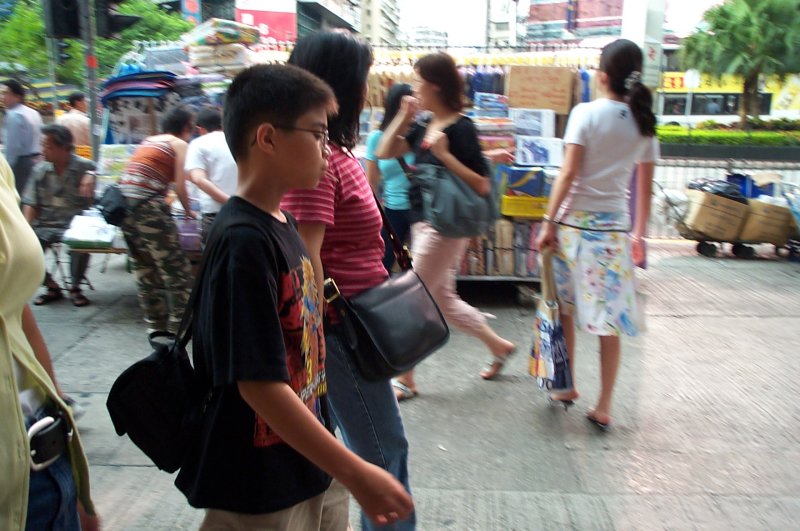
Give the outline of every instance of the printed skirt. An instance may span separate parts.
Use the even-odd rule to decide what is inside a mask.
[[[637,335],[640,329],[634,279],[634,271],[629,234],[629,217],[619,213],[611,213],[580,211],[572,211],[561,217],[558,227],[558,247],[553,264],[560,307],[563,313],[574,315],[577,328],[601,336]]]

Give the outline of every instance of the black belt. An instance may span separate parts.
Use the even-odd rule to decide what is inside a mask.
[[[66,414],[62,411],[55,411],[35,421],[28,430],[30,445],[31,469],[37,471],[45,469],[58,459],[67,449],[73,433]]]
[[[23,155],[18,158],[24,158],[37,157],[41,154],[39,153],[33,153],[31,154]]]

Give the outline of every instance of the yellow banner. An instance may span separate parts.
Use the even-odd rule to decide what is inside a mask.
[[[701,79],[700,86],[692,91],[695,93],[736,94],[741,94],[743,90],[743,80],[740,76],[734,75],[724,75],[719,78],[706,74],[702,74]],[[660,91],[666,93],[686,93],[689,89],[685,86],[684,77],[684,72],[662,72]],[[783,89],[783,84],[775,77],[769,77],[761,88],[760,86],[760,92],[773,94],[780,93]]]
[[[783,111],[800,112],[800,74],[787,77],[782,87],[774,91],[773,102],[773,111]]]

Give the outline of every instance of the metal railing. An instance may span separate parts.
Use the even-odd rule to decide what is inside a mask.
[[[684,192],[689,182],[700,178],[724,180],[727,174],[736,173],[752,175],[759,172],[772,172],[780,174],[783,182],[800,186],[800,162],[754,161],[731,159],[718,159],[714,160],[669,158],[659,160],[656,166],[654,180],[657,184],[654,188],[654,198],[649,230],[649,237],[666,238],[680,238],[675,225],[675,212],[667,202],[671,191],[678,195]],[[663,190],[668,196],[665,200]]]

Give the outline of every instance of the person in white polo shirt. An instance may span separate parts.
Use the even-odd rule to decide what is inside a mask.
[[[210,229],[216,215],[222,206],[235,191],[237,182],[237,167],[229,148],[222,130],[222,115],[220,110],[210,107],[202,109],[197,115],[196,124],[201,135],[190,142],[184,167],[191,181],[200,189],[200,204],[202,216],[202,224],[201,233],[204,246]]]

